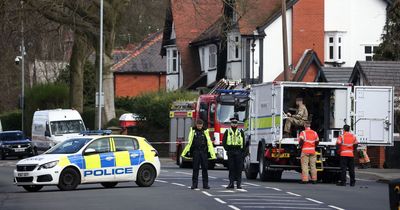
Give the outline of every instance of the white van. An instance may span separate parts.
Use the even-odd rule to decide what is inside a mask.
[[[32,142],[34,146],[34,151],[41,150],[46,150],[53,146],[70,138],[79,135],[81,132],[86,130],[84,123],[78,111],[70,109],[55,109],[51,110],[46,110],[36,111],[33,116],[32,127]]]

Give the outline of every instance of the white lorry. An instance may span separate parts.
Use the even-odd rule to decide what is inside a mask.
[[[250,86],[248,99],[241,103],[235,102],[235,109],[246,109],[245,135],[249,150],[245,162],[245,174],[248,179],[256,179],[258,174],[263,181],[280,181],[283,170],[295,170],[300,172],[300,150],[298,146],[298,134],[303,128],[293,128],[290,138],[283,138],[283,131],[285,120],[284,113],[295,110],[295,98],[300,94],[302,95],[309,114],[309,118],[312,122],[311,128],[319,134],[320,143],[316,151],[320,152],[317,163],[319,179],[326,182],[335,182],[339,177],[339,159],[335,146],[337,138],[341,133],[341,129],[345,123],[350,125],[360,144],[385,146],[393,144],[393,87],[352,86],[351,84],[283,82],[273,82]]]
[[[81,132],[86,130],[84,123],[78,111],[70,109],[54,109],[50,110],[44,110],[36,111],[33,116],[32,127],[32,142],[34,146],[34,150],[37,155],[37,150],[46,150],[59,143],[64,141],[69,138],[79,135]]]

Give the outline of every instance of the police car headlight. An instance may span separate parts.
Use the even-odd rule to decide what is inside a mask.
[[[49,169],[55,167],[58,163],[59,161],[57,160],[55,161],[50,162],[40,165],[38,169],[38,170],[43,169]]]

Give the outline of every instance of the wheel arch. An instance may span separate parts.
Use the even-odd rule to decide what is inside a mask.
[[[77,166],[73,165],[69,165],[65,167],[61,170],[60,175],[61,177],[61,175],[65,170],[70,168],[76,171],[79,176],[79,183],[82,184],[82,176],[81,171]]]

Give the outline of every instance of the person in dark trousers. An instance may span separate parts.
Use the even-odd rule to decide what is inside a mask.
[[[346,172],[347,168],[349,170],[350,182],[350,186],[355,186],[355,182],[354,161],[354,151],[356,151],[357,150],[358,142],[356,138],[353,134],[349,132],[350,128],[350,126],[348,125],[344,125],[343,128],[344,131],[342,135],[338,137],[337,144],[336,142],[337,149],[340,155],[341,178],[341,180],[336,184],[339,186],[346,186]]]
[[[230,119],[231,123],[231,128],[225,131],[223,139],[223,144],[224,148],[227,152],[228,157],[229,179],[229,185],[225,188],[230,189],[234,188],[234,181],[236,181],[237,189],[242,189],[241,185],[243,165],[245,151],[244,138],[244,132],[240,129],[238,129],[238,119],[235,117]]]
[[[203,189],[210,189],[208,182],[208,159],[216,159],[213,145],[210,138],[208,129],[203,129],[203,122],[201,119],[197,119],[195,125],[190,131],[188,138],[188,143],[184,149],[181,156],[188,159],[193,158],[193,165],[192,184],[191,189],[196,189],[198,186],[198,179],[200,166],[201,164],[202,172]]]

